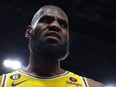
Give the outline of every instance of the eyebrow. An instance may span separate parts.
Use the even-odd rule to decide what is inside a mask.
[[[42,19],[45,18],[53,18],[57,20],[60,20],[64,22],[68,25],[68,22],[64,19],[57,17],[56,17],[49,15],[45,15],[40,18],[40,21],[42,17]]]
[[[46,18],[53,18],[51,19],[55,18],[53,16],[45,15],[41,17],[39,21]]]

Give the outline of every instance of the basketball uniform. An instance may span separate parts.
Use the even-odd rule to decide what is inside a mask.
[[[28,73],[27,73],[22,70],[17,70],[19,71],[15,71],[7,74],[3,74],[2,77],[1,87],[89,87],[88,83],[86,78],[78,75],[71,72],[67,71],[66,72],[62,74],[49,77],[43,77]]]

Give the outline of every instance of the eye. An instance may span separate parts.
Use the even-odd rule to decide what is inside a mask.
[[[45,16],[41,18],[39,22],[44,23],[50,23],[54,20],[53,19],[52,17]]]
[[[68,26],[67,22],[63,20],[59,20],[59,23],[62,28],[68,28]]]

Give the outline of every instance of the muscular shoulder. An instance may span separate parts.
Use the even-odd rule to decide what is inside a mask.
[[[90,87],[105,87],[105,85],[101,83],[88,78],[87,79],[88,83]]]

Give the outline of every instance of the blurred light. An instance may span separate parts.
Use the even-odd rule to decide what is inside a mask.
[[[5,60],[4,63],[3,63],[5,67],[11,67],[12,63],[12,61],[10,60]]]
[[[116,87],[116,86],[112,85],[108,85],[105,87]]]
[[[5,60],[3,64],[4,64],[4,66],[9,68],[16,69],[20,69],[22,65],[21,65],[20,61],[15,61],[9,60]]]
[[[13,61],[12,66],[13,69],[17,69],[21,68],[21,63],[18,61]]]

